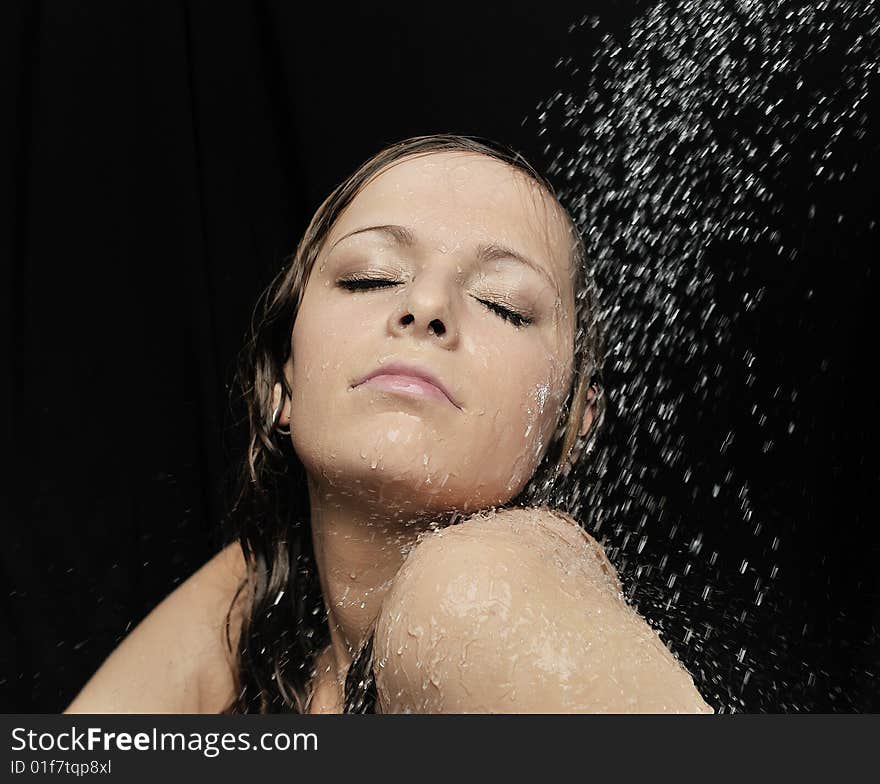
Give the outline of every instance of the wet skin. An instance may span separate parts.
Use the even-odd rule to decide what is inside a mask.
[[[692,679],[649,626],[623,600],[619,578],[600,545],[581,530],[571,518],[542,509],[517,509],[478,515],[465,524],[429,535],[410,555],[399,572],[380,612],[374,647],[379,712],[404,713],[713,713],[695,688]]]
[[[519,493],[536,469],[555,430],[573,372],[574,299],[568,226],[554,200],[530,180],[499,161],[467,153],[434,153],[397,162],[371,181],[340,216],[316,261],[291,335],[291,356],[284,369],[293,397],[276,385],[274,403],[281,406],[280,425],[290,425],[292,444],[307,471],[314,547],[330,625],[331,645],[319,659],[313,711],[340,711],[343,679],[354,652],[373,626],[408,554],[443,553],[430,537],[453,509],[471,513],[505,504]],[[425,388],[397,372],[364,384],[363,377],[395,361],[431,372],[446,394],[425,394]],[[535,547],[534,538],[513,536],[504,552],[480,544],[481,525],[471,521],[448,531],[465,529],[487,565],[511,552]],[[562,574],[511,567],[514,591],[538,582],[554,586]],[[404,690],[386,678],[384,710],[406,707]],[[427,593],[423,602],[397,608],[413,623],[431,608]],[[450,695],[422,708],[468,707]],[[513,710],[526,711],[535,706],[523,688]],[[527,659],[528,640],[509,639]],[[568,608],[580,618],[579,603],[590,598],[585,593]],[[580,428],[585,433],[593,418],[589,407]],[[559,606],[560,623],[576,624]],[[477,580],[470,587],[478,592],[487,585]],[[429,569],[432,585],[443,577]],[[460,541],[458,532],[443,542]]]

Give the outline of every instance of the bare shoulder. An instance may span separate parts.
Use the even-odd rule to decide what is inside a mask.
[[[226,640],[226,617],[238,592],[238,600],[230,618],[229,633],[235,650],[245,591],[239,592],[246,573],[244,558],[237,543],[227,547],[206,563],[170,594],[121,642],[68,707],[65,713],[200,713],[219,712],[232,696],[233,684],[231,655]]]
[[[473,515],[462,523],[430,534],[416,549],[416,557],[425,560],[426,556],[452,547],[461,548],[473,543],[483,555],[497,547],[498,555],[513,548],[522,555],[545,560],[551,557],[556,564],[577,563],[591,575],[604,578],[597,582],[598,586],[619,595],[622,588],[617,572],[601,544],[565,512],[547,507],[518,507],[487,511]]]
[[[382,712],[696,712],[710,712],[685,671],[647,623],[625,603],[617,576],[600,545],[567,516],[545,509],[518,509],[480,515],[426,538],[409,554],[386,595],[376,628],[377,686]]]
[[[622,587],[616,570],[605,552],[604,547],[573,518],[565,512],[547,507],[533,507],[502,510],[501,520],[520,521],[544,542],[553,542],[556,547],[568,547],[571,554],[583,557],[594,563],[608,579],[608,585],[616,592],[620,592]]]

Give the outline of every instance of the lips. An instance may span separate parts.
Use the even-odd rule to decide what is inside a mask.
[[[368,381],[382,377],[376,383],[380,381],[387,388],[406,388],[407,378],[412,385],[423,387],[427,384],[439,391],[450,402],[458,408],[460,407],[441,380],[435,375],[426,369],[416,365],[398,362],[390,362],[378,366],[353,386],[359,386]],[[430,387],[424,391],[430,392]]]

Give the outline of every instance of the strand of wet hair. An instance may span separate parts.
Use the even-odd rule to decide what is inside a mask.
[[[361,645],[350,666],[346,675],[344,708],[343,713],[350,714],[375,714],[377,696],[375,674],[373,668],[373,654],[375,630],[375,625]]]

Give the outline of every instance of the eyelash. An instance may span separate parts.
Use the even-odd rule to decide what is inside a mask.
[[[532,319],[495,303],[479,299],[476,300],[499,315],[503,319],[518,328],[532,324]]]
[[[396,285],[397,281],[378,278],[367,278],[355,277],[346,279],[339,280],[339,285],[344,288],[351,291],[364,290],[380,288],[385,288],[392,285]],[[378,285],[370,285],[372,284],[380,284]]]
[[[386,288],[393,285],[397,285],[397,281],[378,278],[355,277],[342,280],[338,282],[341,287],[349,291],[360,291]],[[494,312],[504,320],[518,328],[532,324],[532,319],[524,315],[492,302],[475,298],[488,309]]]

